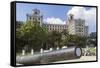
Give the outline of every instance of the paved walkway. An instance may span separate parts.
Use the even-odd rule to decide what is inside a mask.
[[[54,63],[63,63],[70,62],[74,62],[87,61],[96,61],[96,56],[83,56],[79,59],[67,60],[63,61],[51,62]],[[20,65],[22,64],[18,64],[16,65]]]
[[[96,56],[83,56],[79,59],[75,59],[71,60],[60,61],[54,62],[52,63],[57,63],[70,62],[74,62],[87,61],[95,61],[96,60]]]

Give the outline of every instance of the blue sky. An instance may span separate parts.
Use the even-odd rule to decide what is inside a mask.
[[[67,16],[66,18],[66,13],[67,13],[69,9],[71,9],[72,6],[65,6],[59,5],[61,6],[57,5],[51,5],[37,4],[31,4],[21,3],[17,3],[16,10],[17,18],[16,16],[17,20],[24,21],[26,20],[26,15],[27,13],[31,14],[33,8],[34,10],[36,8],[40,10],[41,14],[43,14],[44,18],[51,17],[58,17],[62,19],[62,20],[66,20]]]
[[[88,24],[89,28],[89,33],[92,32],[96,31],[96,9],[93,9],[93,7],[85,7],[79,8],[78,6],[74,7],[76,6],[71,6],[57,5],[52,5],[42,4],[38,4],[24,3],[17,3],[16,8],[16,20],[19,21],[26,21],[26,15],[27,13],[30,14],[32,13],[32,9],[36,9],[36,8],[40,10],[41,14],[43,15],[43,19],[51,20],[54,21],[52,20],[57,20],[57,23],[59,19],[61,23],[62,22],[65,22],[67,19],[67,13],[74,13],[74,17],[76,14],[76,18],[79,17],[81,18],[83,14],[85,15],[86,23]],[[81,12],[85,11],[84,12],[84,13]]]

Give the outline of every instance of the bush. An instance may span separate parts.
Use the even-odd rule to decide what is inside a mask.
[[[82,48],[82,55],[89,56],[95,56],[96,54],[96,48],[92,47],[90,48],[86,49],[88,48]]]

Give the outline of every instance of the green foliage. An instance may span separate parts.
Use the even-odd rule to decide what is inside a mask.
[[[48,40],[47,38],[48,46],[49,44],[51,48],[52,46],[55,50],[58,45],[59,47],[62,40],[61,37],[62,39],[62,34],[56,31],[51,31],[53,32],[49,32],[48,35]]]
[[[72,43],[81,47],[85,47],[87,40],[87,39],[88,38],[74,35],[69,35],[67,30],[63,30],[61,33],[56,31],[54,31],[48,32],[47,28],[44,26],[40,26],[39,22],[35,21],[34,22],[30,21],[26,21],[28,22],[25,22],[17,27],[16,28],[16,45],[17,51],[19,51],[23,49],[24,47],[27,51],[27,48],[29,51],[31,47],[32,48],[36,51],[39,51],[41,47],[42,49],[44,46],[45,50],[48,46],[48,48],[52,47],[52,48],[56,49],[56,47],[60,47],[61,48],[63,46],[71,46],[73,45],[68,45]]]
[[[23,24],[23,22],[21,21],[16,21],[16,28],[20,28]]]
[[[92,45],[97,46],[97,44],[96,39],[93,39],[89,38],[88,41],[88,45],[94,44]]]
[[[71,46],[68,44],[73,44],[78,46],[83,47],[86,45],[86,39],[88,38],[84,37],[83,37],[75,35],[67,35],[65,41],[64,39],[64,44],[68,46]]]
[[[89,47],[88,49],[86,48],[82,48],[82,50],[83,54],[85,50],[86,52],[86,50],[90,52],[92,56],[93,54],[95,57],[96,53],[96,48],[94,47]]]
[[[34,48],[35,50],[37,50],[42,47],[42,44],[46,41],[46,33],[47,33],[47,31],[46,28],[40,26],[39,23],[37,21],[34,21],[34,22],[29,21],[25,23],[21,27],[16,29],[16,39],[18,42],[17,42],[17,47],[19,47],[19,48],[21,47],[21,48],[24,48],[27,44],[29,48]],[[23,42],[22,42],[23,41]],[[23,44],[22,44],[23,43]]]
[[[96,55],[96,48],[90,48],[90,51]]]

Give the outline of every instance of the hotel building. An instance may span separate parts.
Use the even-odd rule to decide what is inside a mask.
[[[67,26],[62,24],[43,24],[48,30],[49,31],[55,31],[62,32],[63,30],[67,30]]]
[[[68,22],[67,23],[68,29],[67,29],[69,33],[69,34],[73,35],[84,36],[88,36],[88,26],[85,26],[85,20],[79,19],[74,19],[74,15],[73,14],[69,14],[68,18]]]
[[[69,34],[73,35],[84,36],[88,36],[88,26],[85,26],[85,20],[79,19],[74,19],[74,15],[73,14],[69,14],[68,17],[68,22],[67,20],[65,25],[61,24],[47,24],[43,22],[43,15],[41,15],[39,10],[37,9],[33,9],[32,14],[27,14],[27,21],[38,21],[40,24],[40,26],[45,26],[48,30],[49,31],[55,31],[62,32],[64,30],[68,31]]]

